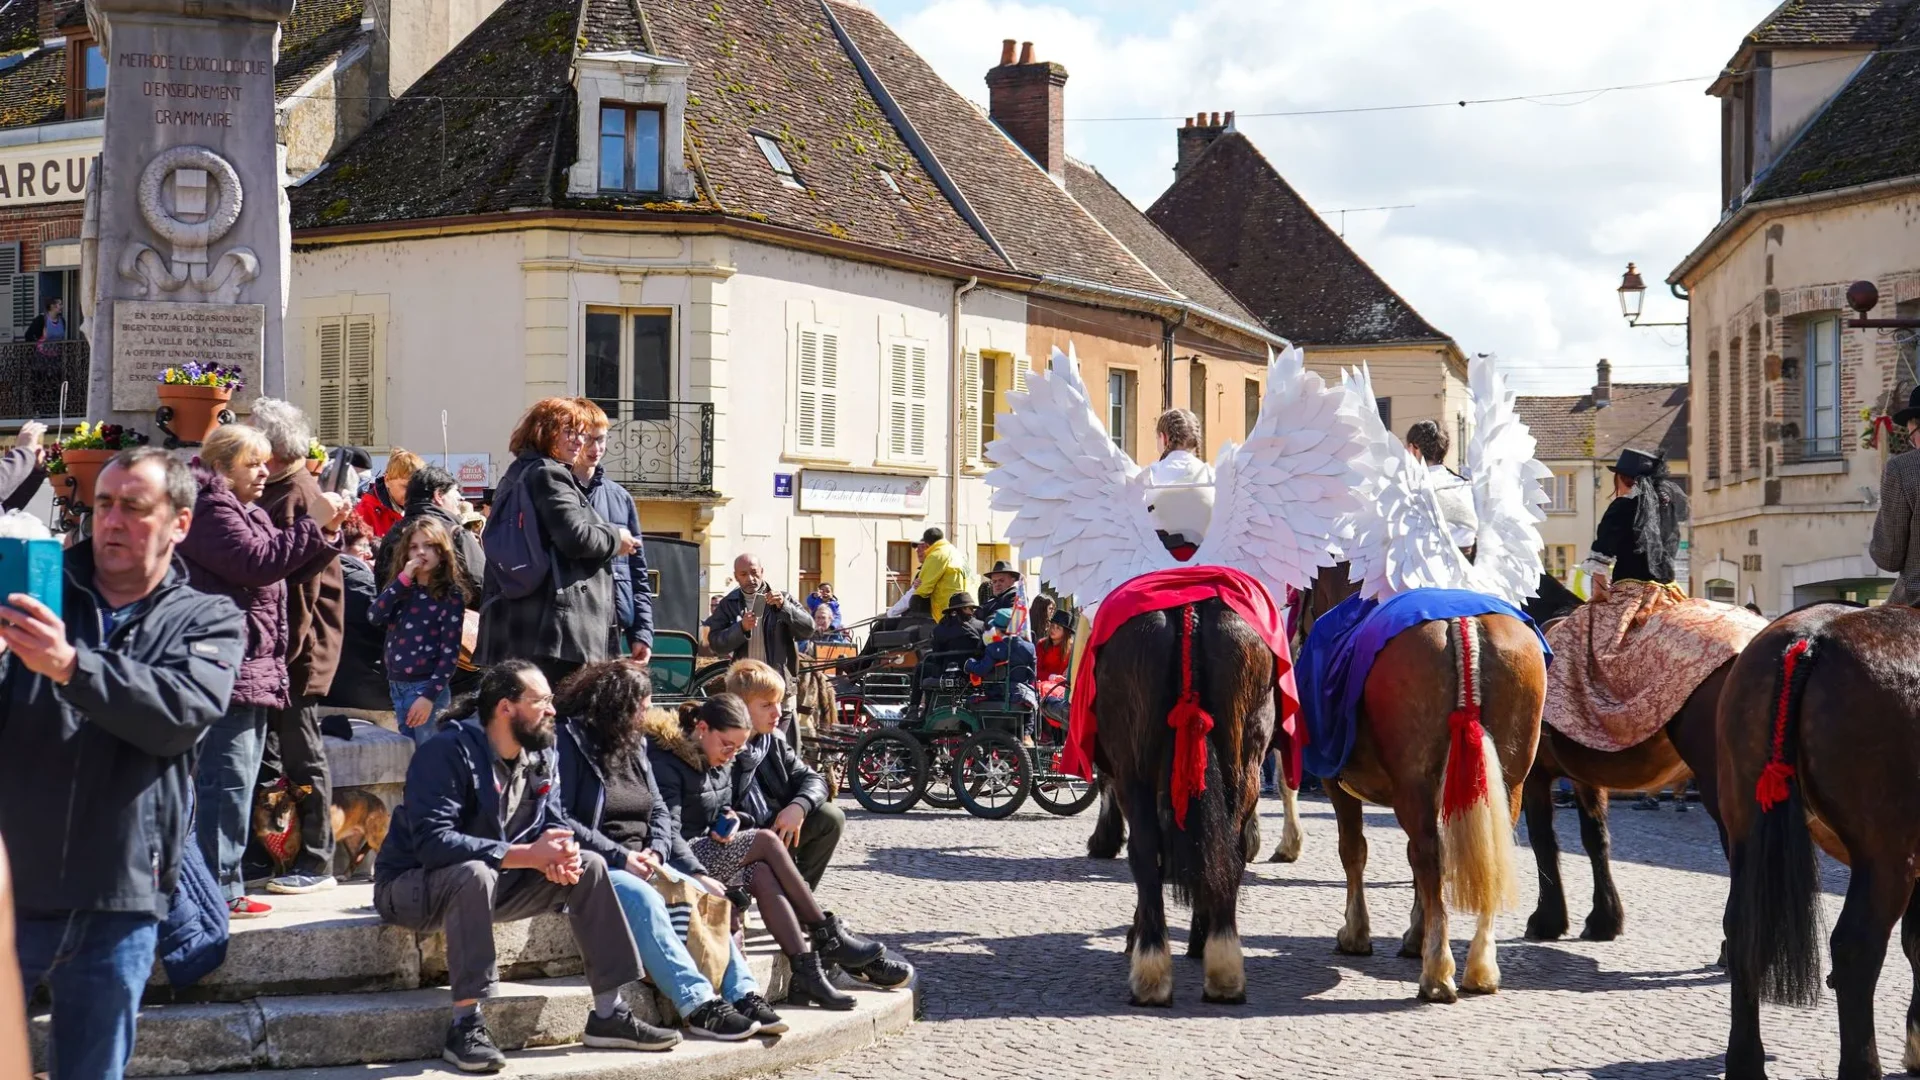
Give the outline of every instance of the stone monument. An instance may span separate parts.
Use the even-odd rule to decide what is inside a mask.
[[[91,356],[88,419],[117,421],[154,434],[159,372],[192,361],[241,367],[247,386],[232,402],[237,410],[262,393],[281,397],[285,391],[282,328],[291,242],[285,215],[283,153],[277,142],[274,72],[280,23],[291,13],[295,0],[87,0],[87,16],[109,64],[103,145],[88,191],[82,238],[82,296]]]

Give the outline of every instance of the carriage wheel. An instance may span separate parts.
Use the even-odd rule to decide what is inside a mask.
[[[1060,816],[1075,816],[1089,806],[1098,798],[1098,791],[1093,783],[1076,775],[1060,770],[1058,762],[1063,752],[1062,748],[1042,745],[1030,749],[1033,776],[1032,797],[1045,811]]]
[[[968,739],[955,754],[953,768],[953,785],[960,802],[971,815],[988,819],[1001,819],[1013,814],[1026,799],[1032,786],[1030,766],[1025,751],[1016,738],[1006,732],[989,730],[979,732]]]
[[[967,737],[964,732],[933,737],[926,748],[929,754],[928,779],[922,798],[929,805],[943,809],[958,809],[963,806],[953,785],[952,768],[956,753]]]
[[[926,755],[919,742],[911,736],[894,729],[879,729],[863,735],[848,754],[846,771],[849,786],[859,803],[871,812],[886,814],[904,813],[919,802],[927,782]]]

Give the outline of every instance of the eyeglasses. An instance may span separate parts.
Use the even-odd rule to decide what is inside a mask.
[[[603,432],[597,435],[584,436],[582,440],[585,445],[604,446],[608,443],[608,433]]]

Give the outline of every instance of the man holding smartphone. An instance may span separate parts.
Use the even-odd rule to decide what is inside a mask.
[[[716,655],[763,661],[782,673],[786,680],[781,725],[791,742],[796,739],[794,682],[798,669],[798,643],[812,639],[815,631],[810,610],[789,594],[773,589],[766,580],[764,565],[757,555],[743,552],[734,562],[735,589],[727,593],[704,624],[708,629],[708,645]]]

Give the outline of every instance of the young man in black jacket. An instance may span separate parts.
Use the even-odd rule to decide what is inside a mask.
[[[394,808],[390,830],[376,862],[374,906],[384,921],[421,932],[444,928],[455,1017],[442,1055],[464,1072],[494,1072],[506,1066],[478,1011],[479,1000],[493,994],[498,982],[492,925],[565,907],[595,1001],[582,1038],[586,1046],[663,1051],[680,1041],[678,1035],[638,1020],[620,997],[620,988],[642,976],[637,950],[601,855],[581,849],[574,835],[585,831],[566,815],[559,791],[552,690],[540,670],[528,661],[508,660],[490,669],[481,680],[476,714],[452,724],[416,751],[409,766],[402,806]]]
[[[48,983],[53,1001],[52,1078],[120,1078],[132,1050],[140,997],[152,968],[159,922],[167,915],[190,832],[194,749],[206,728],[225,713],[245,646],[244,618],[230,600],[193,591],[172,552],[187,532],[198,487],[184,465],[159,448],[139,448],[118,454],[97,480],[92,539],[66,552],[62,616],[23,593],[7,596],[0,610],[0,831],[16,874],[17,944],[26,990]]]

